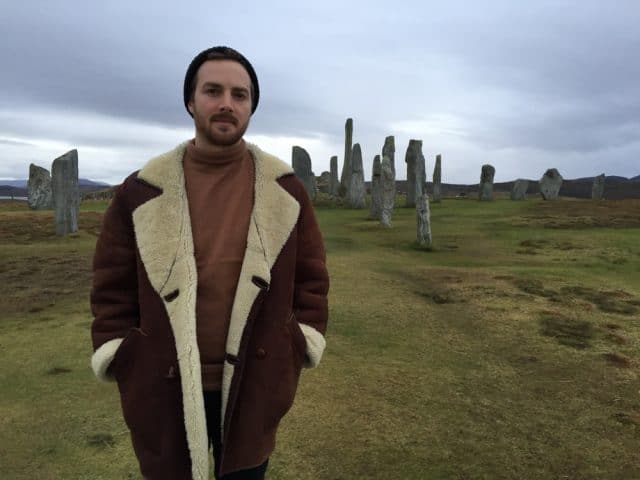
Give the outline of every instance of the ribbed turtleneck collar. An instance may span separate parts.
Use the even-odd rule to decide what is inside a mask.
[[[205,152],[201,149],[195,146],[195,140],[191,140],[187,145],[187,155],[191,161],[203,167],[210,166],[219,166],[236,162],[240,162],[246,154],[247,149],[245,141],[243,140],[223,151],[214,153]]]

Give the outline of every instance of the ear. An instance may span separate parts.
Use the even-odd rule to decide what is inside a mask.
[[[188,104],[187,104],[189,112],[193,115],[194,114],[193,103],[193,99],[192,99],[190,100],[189,100]]]

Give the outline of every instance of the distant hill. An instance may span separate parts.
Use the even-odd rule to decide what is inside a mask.
[[[605,176],[604,198],[612,200],[640,198],[640,176],[629,179],[617,176]],[[587,177],[579,179],[564,179],[559,194],[560,196],[576,198],[591,198],[591,191],[594,177]],[[470,185],[460,184],[449,184],[443,183],[441,187],[442,195],[446,197],[454,197],[462,194],[470,198],[478,195],[479,183]],[[514,181],[494,183],[494,192],[510,193],[514,183]],[[527,194],[531,196],[540,194],[538,180],[529,179]],[[398,192],[407,193],[407,180],[397,180],[396,187]],[[427,191],[432,193],[432,183],[427,181]],[[366,182],[366,186],[370,189],[370,182]]]
[[[0,186],[8,186],[27,189],[28,179],[10,180],[0,179]],[[79,186],[92,186],[101,187],[101,188],[110,186],[109,184],[102,182],[94,181],[89,179],[79,178]]]
[[[21,188],[7,185],[0,185],[0,197],[27,197],[27,193],[26,189]]]
[[[640,182],[631,181],[625,177],[609,176],[605,176],[604,199],[616,200],[636,198],[640,198]],[[559,193],[560,197],[582,198],[586,199],[591,198],[593,182],[593,177],[583,179],[567,179],[563,180]],[[527,192],[528,195],[540,195],[539,185],[537,180],[529,180],[529,184]],[[494,190],[498,192],[510,192],[513,186],[513,182],[505,182],[503,183],[494,184]]]
[[[639,179],[640,179],[640,176],[636,177],[630,179],[626,177],[612,175],[610,176],[606,176],[606,180],[612,182],[631,182],[635,181],[634,178]],[[593,182],[593,181],[595,177],[583,177],[579,178],[570,180],[568,181],[588,181]]]
[[[20,188],[26,188],[27,186],[27,180],[8,180],[0,179],[0,186],[8,186]]]
[[[21,188],[27,188],[28,180],[26,179],[12,180],[8,180],[0,179],[0,186],[9,186]],[[94,186],[107,187],[111,185],[103,182],[94,181],[89,179],[79,178],[79,186]]]
[[[613,176],[606,176],[605,179],[610,181],[627,182],[631,181],[631,180],[625,177],[617,176],[611,175]],[[586,179],[592,182],[593,182],[594,178],[595,177],[590,177]]]
[[[0,179],[0,196],[4,196],[27,197],[27,184],[28,180],[24,179],[16,180],[4,180]],[[95,181],[89,179],[79,178],[79,189],[83,195],[87,192],[91,192],[97,190],[102,190],[111,186],[107,183]]]
[[[104,182],[96,181],[95,181],[88,179],[79,178],[79,185],[82,186],[90,186],[103,187],[107,187],[112,186],[109,184]]]
[[[640,198],[640,175],[630,178],[612,175],[605,178],[604,198],[614,200],[632,198]],[[576,179],[564,179],[560,191],[560,196],[578,198],[591,198],[591,190],[594,177],[585,177]],[[103,182],[99,182],[81,178],[79,181],[82,198],[110,198],[115,188]],[[442,183],[442,196],[453,197],[463,194],[469,198],[478,195],[479,184],[452,184]],[[27,180],[0,180],[0,196],[27,197]],[[494,183],[494,192],[509,193],[513,186],[514,181]],[[539,194],[538,180],[530,179],[527,194],[531,196]],[[406,193],[407,187],[407,180],[397,180],[396,187],[398,192]],[[428,191],[432,192],[432,183],[428,182]],[[366,186],[370,189],[370,182],[366,182]]]

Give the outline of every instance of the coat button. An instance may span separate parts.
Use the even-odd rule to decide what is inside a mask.
[[[169,303],[170,302],[174,301],[179,295],[179,289],[175,289],[175,290],[171,292],[163,297],[165,301]]]
[[[259,359],[265,358],[266,354],[266,351],[262,348],[258,348],[256,352],[256,354],[257,358],[261,358]]]

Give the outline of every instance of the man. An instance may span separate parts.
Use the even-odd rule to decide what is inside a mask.
[[[123,182],[106,212],[103,227],[96,246],[91,304],[92,308],[93,370],[100,380],[117,380],[123,413],[144,478],[151,479],[207,479],[209,470],[209,447],[213,448],[216,479],[262,479],[274,447],[277,425],[293,403],[301,367],[315,367],[325,348],[328,280],[323,243],[306,190],[288,165],[242,140],[260,96],[256,73],[246,58],[229,47],[214,47],[197,54],[185,74],[184,103],[195,124],[195,138],[153,159]]]

